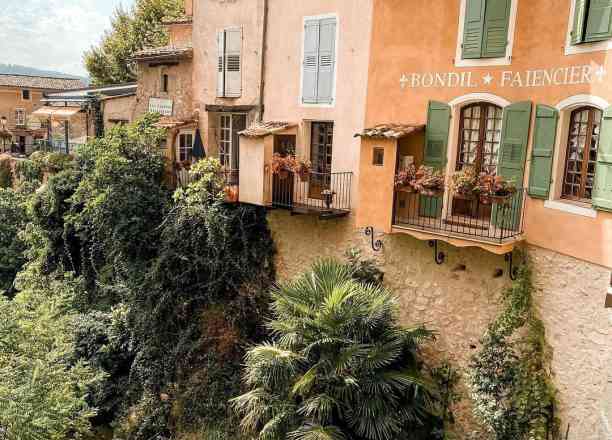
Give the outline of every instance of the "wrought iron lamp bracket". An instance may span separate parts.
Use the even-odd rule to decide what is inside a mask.
[[[377,252],[381,251],[383,247],[383,241],[379,239],[375,239],[374,228],[370,226],[366,227],[364,232],[366,236],[370,237],[371,239],[371,246],[374,251]]]
[[[433,248],[434,250],[434,260],[438,265],[442,265],[444,263],[446,256],[444,252],[438,250],[438,240],[430,240],[429,243],[429,247]]]
[[[518,267],[514,266],[513,256],[513,252],[509,252],[505,254],[505,260],[508,264],[508,270],[509,278],[513,281],[517,280],[518,274]]]

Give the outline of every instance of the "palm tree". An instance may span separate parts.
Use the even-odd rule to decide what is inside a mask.
[[[281,286],[273,292],[273,319],[268,324],[274,341],[253,347],[246,355],[245,383],[250,391],[234,399],[232,403],[243,419],[242,426],[246,432],[257,434],[260,440],[362,440],[379,440],[431,438],[432,421],[439,421],[434,414],[432,388],[421,372],[416,350],[423,341],[433,336],[426,328],[405,329],[397,325],[398,303],[390,292],[380,285],[362,283],[354,279],[350,268],[334,260],[324,260],[294,281]]]

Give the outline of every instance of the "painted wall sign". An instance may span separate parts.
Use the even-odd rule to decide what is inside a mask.
[[[164,116],[172,116],[173,110],[173,100],[168,99],[156,98],[150,98],[149,103],[149,112],[154,113],[158,113]]]
[[[504,70],[506,71],[478,73],[470,71],[437,73],[430,72],[420,73],[405,73],[401,75],[400,84],[402,89],[413,88],[474,88],[486,86],[495,87],[507,87],[514,88],[560,86],[601,83],[607,77],[607,71],[603,66],[594,64],[519,71]]]

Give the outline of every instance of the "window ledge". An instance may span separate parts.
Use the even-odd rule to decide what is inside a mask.
[[[565,49],[565,55],[572,55],[592,52],[612,50],[612,40],[608,40],[606,41],[595,42],[589,43],[583,43],[574,45],[570,43],[567,43]]]
[[[491,58],[467,59],[456,59],[455,63],[455,67],[478,67],[501,66],[506,66],[511,65],[511,56],[503,56],[505,57]]]
[[[597,211],[590,207],[582,206],[572,203],[564,201],[558,200],[547,200],[544,204],[544,208],[552,209],[576,215],[592,218],[597,218]]]

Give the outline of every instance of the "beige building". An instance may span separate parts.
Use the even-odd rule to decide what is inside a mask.
[[[31,150],[34,142],[38,140],[47,139],[47,130],[45,124],[41,125],[32,115],[42,105],[41,101],[45,93],[54,92],[83,86],[82,81],[75,79],[22,75],[0,74],[0,131],[6,132],[0,144],[2,151],[12,151],[17,154],[25,154]]]

